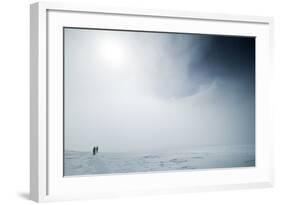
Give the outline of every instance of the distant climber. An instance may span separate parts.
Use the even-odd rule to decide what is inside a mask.
[[[96,155],[98,152],[98,146],[94,146],[93,149],[93,155]]]

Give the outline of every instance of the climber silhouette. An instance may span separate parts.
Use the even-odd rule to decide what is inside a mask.
[[[98,152],[98,146],[94,146],[93,149],[92,153],[93,151],[93,155],[96,155]]]

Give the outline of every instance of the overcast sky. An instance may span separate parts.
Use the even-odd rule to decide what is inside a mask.
[[[207,35],[140,32],[80,29],[64,28],[64,44],[65,114],[65,150],[90,151],[93,146],[99,146],[100,151],[111,152],[146,151],[189,148],[194,146],[255,144],[255,39],[246,37],[234,37]]]

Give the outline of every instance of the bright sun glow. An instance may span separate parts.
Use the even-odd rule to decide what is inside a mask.
[[[125,46],[120,40],[112,39],[108,39],[101,42],[100,41],[100,46],[99,51],[100,57],[103,63],[105,63],[105,65],[115,68],[121,68],[126,65],[127,59]]]

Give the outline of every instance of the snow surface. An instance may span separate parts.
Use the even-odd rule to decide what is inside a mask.
[[[251,145],[245,146],[217,146],[193,149],[172,151],[154,152],[127,152],[122,153],[108,152],[100,152],[93,157],[92,152],[65,151],[64,156],[64,176],[81,175],[107,174],[118,173],[144,172],[161,171],[181,170],[198,169],[222,168],[243,167],[248,167],[255,166],[255,147]]]

